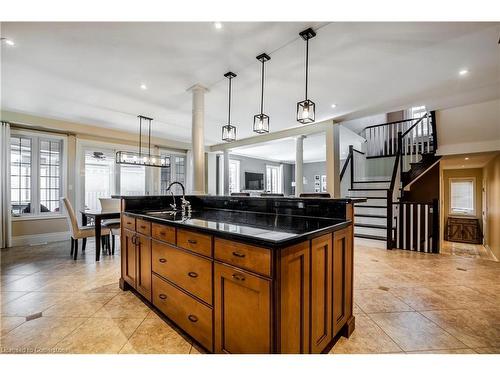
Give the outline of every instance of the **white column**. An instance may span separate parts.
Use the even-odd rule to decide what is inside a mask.
[[[306,136],[301,135],[296,138],[296,145],[295,168],[295,196],[298,197],[303,191],[303,140]]]
[[[207,89],[201,85],[197,84],[188,89],[188,90],[192,91],[192,149],[193,167],[192,171],[193,181],[192,190],[193,188],[193,194],[205,194],[205,161],[204,128],[204,96]]]
[[[223,164],[224,162],[223,169],[223,192],[224,196],[228,196],[230,194],[229,191],[229,153],[227,149],[226,148],[223,152]]]
[[[335,198],[340,198],[340,125],[335,123],[330,127],[328,127],[325,133],[326,151],[326,165],[327,187],[327,191]]]

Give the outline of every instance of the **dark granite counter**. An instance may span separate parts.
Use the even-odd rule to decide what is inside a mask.
[[[155,222],[167,224],[180,228],[191,229],[208,233],[227,239],[243,241],[266,247],[282,247],[310,239],[325,233],[341,229],[351,224],[351,219],[346,217],[346,205],[353,203],[352,199],[331,199],[317,198],[235,197],[185,196],[192,204],[192,212],[190,216],[183,217],[180,212],[172,213],[169,205],[172,201],[172,197],[166,196],[157,196],[135,197],[126,196],[121,198],[125,201],[124,212],[129,215],[146,219]],[[178,207],[180,207],[180,196],[174,198]]]

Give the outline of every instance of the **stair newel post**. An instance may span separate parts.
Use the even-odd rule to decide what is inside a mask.
[[[397,147],[398,147],[397,153],[399,154],[400,158],[400,178],[402,182],[403,174],[403,166],[404,162],[403,151],[402,143],[403,144],[402,136],[402,132],[398,132],[398,143]]]
[[[438,146],[437,136],[436,125],[436,120],[435,111],[431,111],[430,113],[430,117],[432,129],[433,148],[433,152],[434,154],[437,150]]]
[[[432,204],[432,210],[433,208],[432,217],[432,252],[435,253],[439,253],[439,245],[440,241],[439,236],[439,200],[437,199],[433,199]]]
[[[393,239],[393,235],[392,231],[393,231],[392,225],[393,219],[393,215],[392,194],[392,190],[388,189],[390,190],[387,190],[387,198],[386,202],[387,206],[387,232],[386,243],[387,249],[392,250],[394,246]]]
[[[349,158],[351,159],[350,170],[351,177],[350,182],[350,188],[353,189],[354,171],[354,158],[353,149],[353,145],[349,145]]]

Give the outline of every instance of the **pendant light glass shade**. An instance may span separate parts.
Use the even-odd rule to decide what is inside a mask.
[[[253,131],[259,134],[268,133],[269,131],[269,116],[268,116],[264,114],[259,114],[254,116],[254,118]]]
[[[236,127],[231,124],[231,91],[232,87],[231,83],[233,78],[236,77],[236,74],[232,72],[227,72],[224,76],[229,79],[228,105],[228,121],[227,125],[222,126],[222,140],[226,142],[232,142],[236,140]]]
[[[153,119],[145,116],[139,115],[139,145],[138,152],[126,151],[117,151],[115,155],[115,160],[116,164],[139,165],[166,168],[170,168],[170,159],[168,156],[164,156],[151,154],[151,124]],[[142,121],[148,121],[148,150],[145,152],[142,151]]]
[[[306,55],[305,78],[305,100],[297,103],[297,121],[303,124],[311,123],[315,121],[315,103],[308,99],[308,85],[309,47],[309,40],[317,35],[311,28],[309,28],[299,33],[299,34],[306,42]]]
[[[270,56],[265,53],[263,53],[255,58],[262,63],[261,84],[261,95],[260,110],[260,114],[254,115],[253,131],[258,134],[269,133],[269,116],[263,113],[264,84],[264,65],[266,61],[270,60]]]

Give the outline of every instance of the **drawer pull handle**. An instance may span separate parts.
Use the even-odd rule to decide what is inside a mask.
[[[197,322],[199,320],[198,317],[197,317],[194,315],[189,315],[188,318],[191,322]]]
[[[197,276],[199,275],[195,272],[189,272],[188,275],[189,276],[193,278],[199,277]]]
[[[237,280],[240,281],[245,281],[245,277],[243,275],[239,274],[233,274],[232,277]]]
[[[146,229],[146,226],[142,225],[139,227],[142,229]]]
[[[191,244],[197,244],[197,240],[190,239],[189,238],[187,242]]]
[[[163,300],[167,299],[167,296],[164,294],[159,294],[159,298]]]
[[[166,232],[162,231],[158,233],[161,235],[164,236],[166,235]]]
[[[161,263],[165,263],[168,261],[164,258],[159,258],[159,262]]]
[[[232,254],[237,257],[242,258],[246,257],[245,256],[245,254],[243,254],[237,251],[233,251]]]

